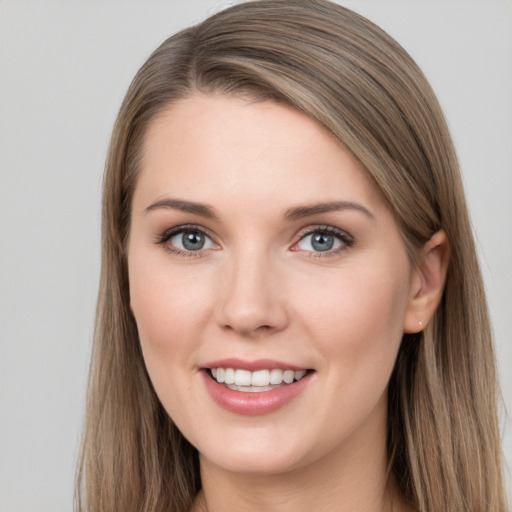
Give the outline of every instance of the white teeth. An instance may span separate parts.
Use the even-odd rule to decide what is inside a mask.
[[[272,386],[246,386],[228,385],[227,387],[230,389],[238,391],[247,392],[260,392],[269,391],[275,388]]]
[[[277,384],[281,384],[283,380],[283,370],[277,369],[272,369],[270,372],[270,384],[277,385]]]
[[[283,373],[283,381],[288,384],[292,383],[294,379],[294,371],[292,370],[285,370]]]
[[[294,370],[270,369],[272,370],[265,369],[252,372],[247,370],[228,368],[211,368],[211,373],[214,379],[220,383],[224,383],[231,389],[256,392],[259,391],[267,391],[278,385],[284,384],[290,384],[303,378],[307,374],[306,370],[292,371]]]
[[[233,368],[228,368],[226,369],[225,370],[225,377],[224,382],[227,384],[234,384],[235,382],[235,372]]]
[[[295,371],[294,376],[295,380],[299,380],[303,378],[301,377],[304,377],[306,373],[306,370]]]
[[[251,381],[251,385],[254,386],[268,386],[270,383],[270,371],[268,370],[262,370],[258,371],[252,372]]]
[[[234,383],[238,386],[250,386],[251,384],[251,372],[247,370],[237,369],[235,372],[235,376]]]

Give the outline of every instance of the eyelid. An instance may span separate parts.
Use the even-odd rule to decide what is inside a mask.
[[[315,226],[309,226],[300,230],[298,234],[296,235],[297,241],[292,245],[291,250],[299,252],[303,250],[296,248],[301,241],[308,236],[317,233],[323,233],[331,235],[335,237],[343,243],[343,247],[333,250],[328,250],[324,252],[318,251],[303,251],[309,254],[313,254],[317,257],[327,256],[336,254],[350,247],[354,244],[355,240],[353,236],[345,230],[329,225],[317,225]]]
[[[217,250],[220,246],[208,229],[196,224],[182,224],[165,230],[162,234],[157,236],[155,243],[158,245],[162,245],[165,249],[173,254],[190,257],[200,257],[206,252],[213,249],[210,248],[193,251],[185,251],[177,247],[168,244],[171,238],[184,232],[189,231],[196,231],[202,233],[205,237],[209,238],[216,247],[213,250]]]

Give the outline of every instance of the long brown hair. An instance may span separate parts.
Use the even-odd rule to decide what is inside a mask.
[[[361,162],[389,202],[412,259],[438,229],[446,231],[451,253],[444,295],[435,316],[423,333],[404,335],[389,389],[388,447],[390,472],[404,496],[418,512],[506,512],[496,407],[498,389],[486,301],[455,152],[441,109],[424,75],[400,45],[371,22],[345,8],[323,0],[259,0],[236,5],[166,40],[150,57],[134,78],[122,105],[112,135],[104,181],[102,236],[102,267],[89,386],[86,421],[77,482],[76,510],[87,511],[182,512],[189,509],[200,485],[197,451],[181,435],[159,402],[146,371],[129,302],[126,243],[130,227],[130,212],[144,135],[151,120],[171,103],[195,92],[250,95],[253,99],[271,99],[288,103],[318,121],[338,137]]]

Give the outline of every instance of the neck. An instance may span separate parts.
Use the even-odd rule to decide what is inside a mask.
[[[335,510],[339,512],[351,512],[355,510],[363,512],[376,512],[391,511],[391,497],[388,491],[385,479],[374,480],[371,486],[362,492],[358,474],[340,476],[334,470],[329,477],[320,479],[313,468],[293,471],[283,475],[227,475],[222,472],[210,471],[206,469],[202,471],[203,477],[203,488],[197,502],[203,506],[197,509],[206,512],[233,512],[241,510],[254,512],[264,510],[270,512],[309,512],[313,510]]]

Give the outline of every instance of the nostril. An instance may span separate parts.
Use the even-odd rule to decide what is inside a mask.
[[[240,333],[246,335],[256,334],[259,333],[261,334],[266,333],[270,333],[272,330],[274,328],[270,325],[265,324],[255,328],[246,328],[243,326],[233,326],[228,324],[223,326],[224,330],[230,331],[232,330]]]

